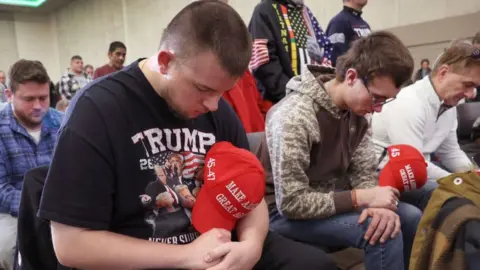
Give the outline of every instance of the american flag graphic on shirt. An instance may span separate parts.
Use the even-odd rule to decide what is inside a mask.
[[[153,165],[157,165],[164,166],[168,158],[171,154],[171,152],[162,152],[152,157],[151,160]]]
[[[194,178],[196,173],[199,168],[203,167],[204,161],[204,155],[192,153],[193,152],[184,152],[183,155],[183,169],[182,174],[183,178],[191,179]]]

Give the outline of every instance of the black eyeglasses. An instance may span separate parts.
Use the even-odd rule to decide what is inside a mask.
[[[368,81],[367,77],[364,77],[361,79],[364,85],[372,100],[372,106],[375,107],[381,106],[395,100],[395,96],[394,98],[388,98],[384,97],[376,96],[373,94],[371,92],[368,87]]]

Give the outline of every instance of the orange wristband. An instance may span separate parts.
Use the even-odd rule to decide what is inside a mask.
[[[351,192],[351,194],[353,206],[354,209],[357,209],[358,207],[356,194],[356,190],[354,188]]]

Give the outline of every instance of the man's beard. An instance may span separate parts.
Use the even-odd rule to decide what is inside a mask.
[[[16,118],[18,119],[21,124],[25,126],[25,128],[30,129],[35,129],[42,125],[42,122],[45,116],[45,114],[43,115],[39,121],[34,120],[27,116],[21,113],[17,113],[19,112],[15,113]]]

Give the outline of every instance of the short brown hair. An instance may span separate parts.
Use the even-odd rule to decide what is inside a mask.
[[[79,55],[75,55],[71,57],[71,61],[78,60],[83,60],[81,56]]]
[[[22,59],[12,65],[9,72],[10,87],[9,89],[14,93],[15,93],[19,84],[30,82],[35,82],[41,84],[49,83],[50,79],[46,70],[42,63],[39,61],[34,61]]]
[[[397,88],[404,85],[412,75],[414,66],[414,61],[409,51],[399,38],[387,31],[378,31],[370,34],[369,36],[363,37],[353,42],[349,50],[343,55],[337,59],[336,70],[336,78],[340,81],[344,82],[346,73],[349,68],[355,69],[361,78],[365,77],[370,78],[376,76],[387,76],[392,78]]]
[[[453,72],[458,73],[473,66],[480,66],[480,58],[478,54],[479,49],[474,47],[469,41],[459,40],[451,43],[449,47],[441,54],[435,62],[432,72],[432,76],[435,76],[442,65],[446,65],[451,66]],[[474,55],[477,54],[477,56]]]
[[[476,45],[480,44],[480,32],[477,32],[473,38],[472,41],[473,44]]]
[[[216,55],[222,67],[226,69],[229,74],[234,77],[240,77],[246,70],[251,57],[252,49],[252,43],[250,35],[244,22],[240,16],[232,7],[220,1],[205,0],[203,1],[196,1],[190,4],[180,11],[172,20],[164,31],[161,39],[160,46],[161,47],[174,49],[178,57],[187,59],[201,52],[210,51]]]

